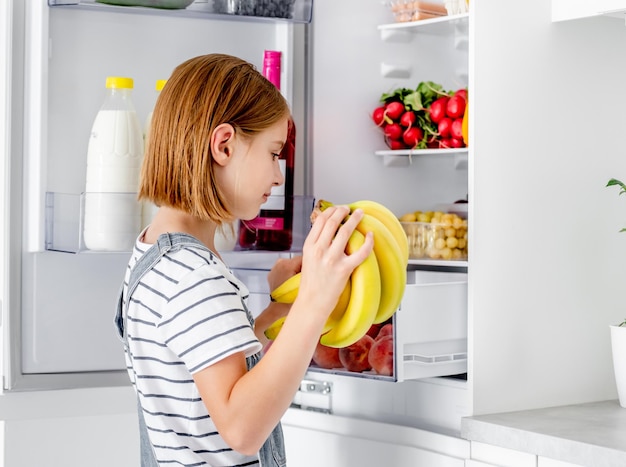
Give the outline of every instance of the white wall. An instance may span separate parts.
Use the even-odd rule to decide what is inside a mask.
[[[609,325],[620,322],[626,315],[622,293],[626,275],[622,262],[626,255],[626,234],[617,233],[626,223],[626,198],[618,198],[618,189],[604,187],[610,177],[626,179],[625,140],[621,137],[626,127],[626,96],[622,90],[626,79],[626,29],[622,20],[603,17],[552,24],[550,2],[531,0],[512,8],[508,2],[473,2],[473,81],[469,85],[474,104],[472,152],[470,159],[471,238],[470,243],[471,363],[470,378],[475,414],[616,398],[610,352]]]

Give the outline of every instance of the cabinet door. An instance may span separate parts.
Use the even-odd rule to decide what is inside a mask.
[[[322,465],[329,467],[357,466],[362,467],[397,466],[463,467],[465,460],[470,457],[469,442],[459,438],[417,428],[397,425],[350,417],[345,417],[304,410],[289,409],[282,420],[287,450],[288,464],[300,467],[316,467]]]
[[[321,465],[328,467],[343,467],[347,466],[376,467],[383,465],[395,466],[424,465],[431,467],[464,467],[464,460],[439,453],[415,447],[361,438],[322,431],[283,425],[286,445],[288,464],[303,467],[317,467]]]
[[[547,458],[542,456],[538,456],[538,464],[537,462],[538,467],[581,467],[581,464],[575,464],[571,463]]]
[[[471,442],[471,456],[473,460],[485,462],[490,465],[505,467],[536,467],[537,464],[536,455],[528,453],[479,442]]]

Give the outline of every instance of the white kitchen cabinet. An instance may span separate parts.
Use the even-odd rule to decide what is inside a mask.
[[[499,467],[492,464],[490,464],[470,459],[465,460],[465,467]]]
[[[579,464],[561,461],[529,453],[514,450],[484,443],[471,441],[471,459],[466,460],[465,467],[584,467]]]
[[[541,456],[537,456],[537,467],[583,467],[579,464],[575,464],[568,462],[560,461],[548,458]]]
[[[328,415],[294,409],[290,409],[282,420],[287,450],[288,464],[300,467],[317,467],[321,465],[332,467],[358,466],[363,467],[426,465],[430,467],[463,467],[465,458],[469,457],[469,443],[461,439],[412,428],[403,427],[370,421]]]
[[[619,17],[623,19],[626,13],[626,0],[552,0],[552,21],[560,21],[599,16],[603,15]]]
[[[478,442],[471,441],[471,459],[475,460],[499,467],[536,467],[536,456],[532,454]]]

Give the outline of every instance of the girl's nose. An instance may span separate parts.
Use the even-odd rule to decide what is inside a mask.
[[[274,185],[279,186],[284,184],[285,182],[285,177],[281,169],[281,161],[277,160],[276,162],[277,162],[275,166],[275,180]]]

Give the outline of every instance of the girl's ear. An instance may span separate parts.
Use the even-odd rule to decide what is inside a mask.
[[[219,125],[214,129],[210,140],[212,156],[214,160],[217,164],[222,166],[227,165],[230,160],[233,153],[235,142],[235,129],[230,123],[224,123]]]

